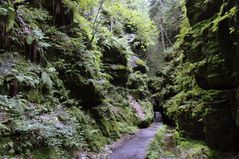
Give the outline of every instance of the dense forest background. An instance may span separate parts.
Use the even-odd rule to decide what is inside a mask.
[[[174,0],[38,0],[0,0],[0,157],[11,158],[79,158],[85,155],[89,158],[95,158],[94,155],[100,154],[108,156],[110,152],[108,145],[127,134],[133,134],[140,128],[146,128],[154,121],[154,111],[161,111],[163,122],[175,128],[174,139],[181,146],[183,138],[189,138],[186,149],[193,147],[193,152],[185,158],[195,158],[195,152],[199,157],[214,158],[214,151],[236,153],[239,149],[238,141],[239,137],[238,73],[239,35],[239,13],[237,0],[226,0],[222,1],[208,0],[182,1]],[[159,134],[150,149],[149,159],[157,158],[161,155],[160,144],[156,140],[164,141]],[[200,144],[196,143],[190,139],[200,140]]]

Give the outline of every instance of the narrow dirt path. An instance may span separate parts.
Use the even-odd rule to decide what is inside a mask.
[[[109,159],[145,159],[146,157],[147,148],[156,134],[159,127],[163,125],[162,123],[154,123],[148,128],[142,129],[131,138],[128,140],[122,142],[120,146],[115,149],[112,150],[113,153],[112,154]]]

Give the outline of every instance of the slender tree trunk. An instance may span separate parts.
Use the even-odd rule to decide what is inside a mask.
[[[18,93],[18,83],[15,79],[12,81],[11,82],[10,95],[11,97],[15,97]]]
[[[114,23],[112,17],[110,20],[110,32],[114,31],[113,30],[113,27]]]
[[[98,28],[101,22],[99,22],[97,23],[99,15],[103,7],[103,5],[105,1],[106,0],[101,0],[100,5],[95,18],[93,24],[93,28],[94,32],[93,32],[92,36],[87,45],[87,48],[91,48],[93,46],[91,46],[96,34],[98,30]]]
[[[165,43],[165,39],[164,30],[162,25],[160,25],[160,29],[161,41],[162,45],[162,49],[164,52],[166,48]]]
[[[164,32],[165,34],[163,26],[163,21],[162,16],[163,18],[163,12],[159,12],[161,13],[160,22],[160,32],[161,36],[162,50],[165,51],[166,47],[165,37]],[[162,9],[164,6],[164,1],[163,0],[159,0],[160,6]]]

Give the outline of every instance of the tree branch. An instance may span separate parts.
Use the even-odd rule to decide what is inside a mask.
[[[98,30],[98,28],[101,22],[99,22],[97,23],[98,18],[100,14],[101,9],[102,10],[104,2],[105,2],[105,0],[101,0],[100,5],[99,7],[93,23],[93,29],[94,31],[91,38],[88,43],[86,48],[91,48],[92,47],[92,43]]]

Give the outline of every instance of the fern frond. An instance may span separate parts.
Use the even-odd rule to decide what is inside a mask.
[[[45,84],[50,90],[52,88],[53,84],[52,79],[51,81],[50,75],[46,72],[42,72],[41,77],[41,79],[44,85]]]
[[[7,9],[8,10],[8,14],[6,26],[6,30],[7,32],[11,30],[13,27],[15,23],[16,13],[14,9],[15,8],[13,8],[9,6]]]

